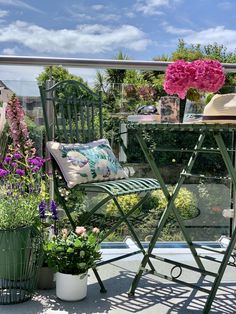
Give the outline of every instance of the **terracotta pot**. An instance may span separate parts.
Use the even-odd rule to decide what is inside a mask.
[[[46,289],[51,289],[55,288],[56,284],[54,280],[54,272],[49,267],[45,266],[40,268],[39,273],[38,283],[37,285],[38,289],[42,289],[48,290]]]

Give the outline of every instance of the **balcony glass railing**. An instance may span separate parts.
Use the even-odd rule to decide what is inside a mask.
[[[203,166],[207,169],[209,176],[216,176],[216,167],[221,179],[201,179],[191,178],[183,185],[179,200],[182,213],[185,219],[184,223],[194,241],[216,241],[223,235],[229,235],[233,221],[223,216],[223,210],[232,207],[231,200],[232,196],[230,183],[223,167],[217,159],[209,159],[205,158],[199,161],[197,170],[201,173]],[[118,133],[120,120],[124,121],[129,113],[134,113],[139,105],[146,103],[157,105],[161,91],[157,92],[152,90],[153,86],[147,86],[146,91],[142,90],[142,84],[119,84],[110,82],[110,90],[104,84],[104,104],[110,112],[108,119],[113,127],[113,133],[108,128],[105,133],[113,143],[115,153],[119,156]],[[1,90],[1,102],[5,103],[13,92],[17,95],[24,107],[29,120],[30,132],[39,152],[43,155],[44,146],[43,129],[44,124],[38,87],[36,81],[10,80],[2,80]],[[73,67],[74,74],[76,65],[95,69],[100,67],[103,72],[107,66],[114,69],[119,68],[140,69],[164,71],[167,63],[143,62],[119,62],[112,60],[103,60],[97,63],[90,60],[79,60],[77,63],[68,59],[37,59],[26,58],[20,59],[7,57],[0,60],[0,64],[22,64],[22,72],[27,63],[35,66],[64,64]],[[160,193],[153,193],[153,196],[142,211],[141,211],[131,220],[140,235],[142,241],[149,241],[153,231],[156,226],[165,205],[165,201]],[[152,176],[151,171],[148,167],[141,150],[127,133],[127,147],[126,166],[134,176]],[[156,156],[157,160],[167,184],[172,187],[176,182],[182,162],[186,161],[185,157],[175,152],[168,153],[164,152],[162,156]],[[160,240],[165,241],[183,241],[182,236],[172,216],[161,235]],[[126,227],[121,227],[109,237],[108,241],[122,241],[129,235]],[[109,225],[116,215],[110,208],[104,208],[101,217]],[[83,201],[86,205],[98,201],[91,196]],[[236,65],[225,65],[227,71],[235,72]],[[94,83],[90,75],[89,87],[94,88],[96,79],[94,75]],[[122,200],[124,206],[129,206],[130,198]],[[174,139],[167,136],[165,140],[170,142]],[[145,92],[147,93],[147,97],[139,97]],[[82,77],[86,82],[86,76]]]

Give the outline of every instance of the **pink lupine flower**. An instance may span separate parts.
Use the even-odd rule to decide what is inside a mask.
[[[16,147],[20,144],[28,139],[29,135],[29,134],[26,123],[25,124],[24,118],[25,114],[23,109],[18,99],[14,95],[8,103],[6,109],[6,117],[8,121],[9,126],[12,139],[13,139],[13,143],[14,147]]]

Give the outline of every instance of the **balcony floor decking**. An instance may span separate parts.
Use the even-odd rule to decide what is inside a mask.
[[[141,255],[137,256],[131,258],[103,266],[98,269],[101,276],[107,289],[107,293],[101,294],[99,290],[99,286],[92,272],[90,272],[87,298],[78,302],[65,302],[56,298],[54,289],[50,290],[38,290],[32,300],[20,304],[12,305],[0,305],[0,314],[68,314],[97,313],[126,314],[139,313],[152,314],[179,313],[183,314],[188,313],[202,313],[203,308],[207,297],[205,293],[171,282],[163,280],[158,277],[151,275],[143,276],[136,291],[135,298],[128,298],[127,293],[136,271],[140,263]],[[210,313],[235,313],[236,303],[236,272],[234,268],[228,267],[226,271],[214,302]],[[180,277],[191,282],[196,282],[199,277],[191,271],[187,271]],[[180,254],[174,254],[178,261],[188,262],[194,266],[190,259],[190,255],[183,252]],[[155,260],[153,265],[157,265],[156,269],[160,272],[167,272],[167,268]],[[170,254],[168,253],[161,256],[173,259],[173,250]],[[212,265],[216,264],[206,261],[204,265]],[[210,285],[206,282],[202,285],[206,288]],[[211,271],[217,270],[211,267]],[[207,280],[212,278],[206,277]]]

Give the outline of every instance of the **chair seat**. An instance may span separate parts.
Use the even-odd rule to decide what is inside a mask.
[[[129,179],[131,178],[127,179],[123,179],[112,181],[106,181],[90,183],[81,184],[81,187],[85,189],[86,191],[90,192],[107,193],[112,196],[126,195],[127,194],[138,193],[150,191],[158,189],[160,189],[160,186],[157,180],[150,178],[137,178]]]

